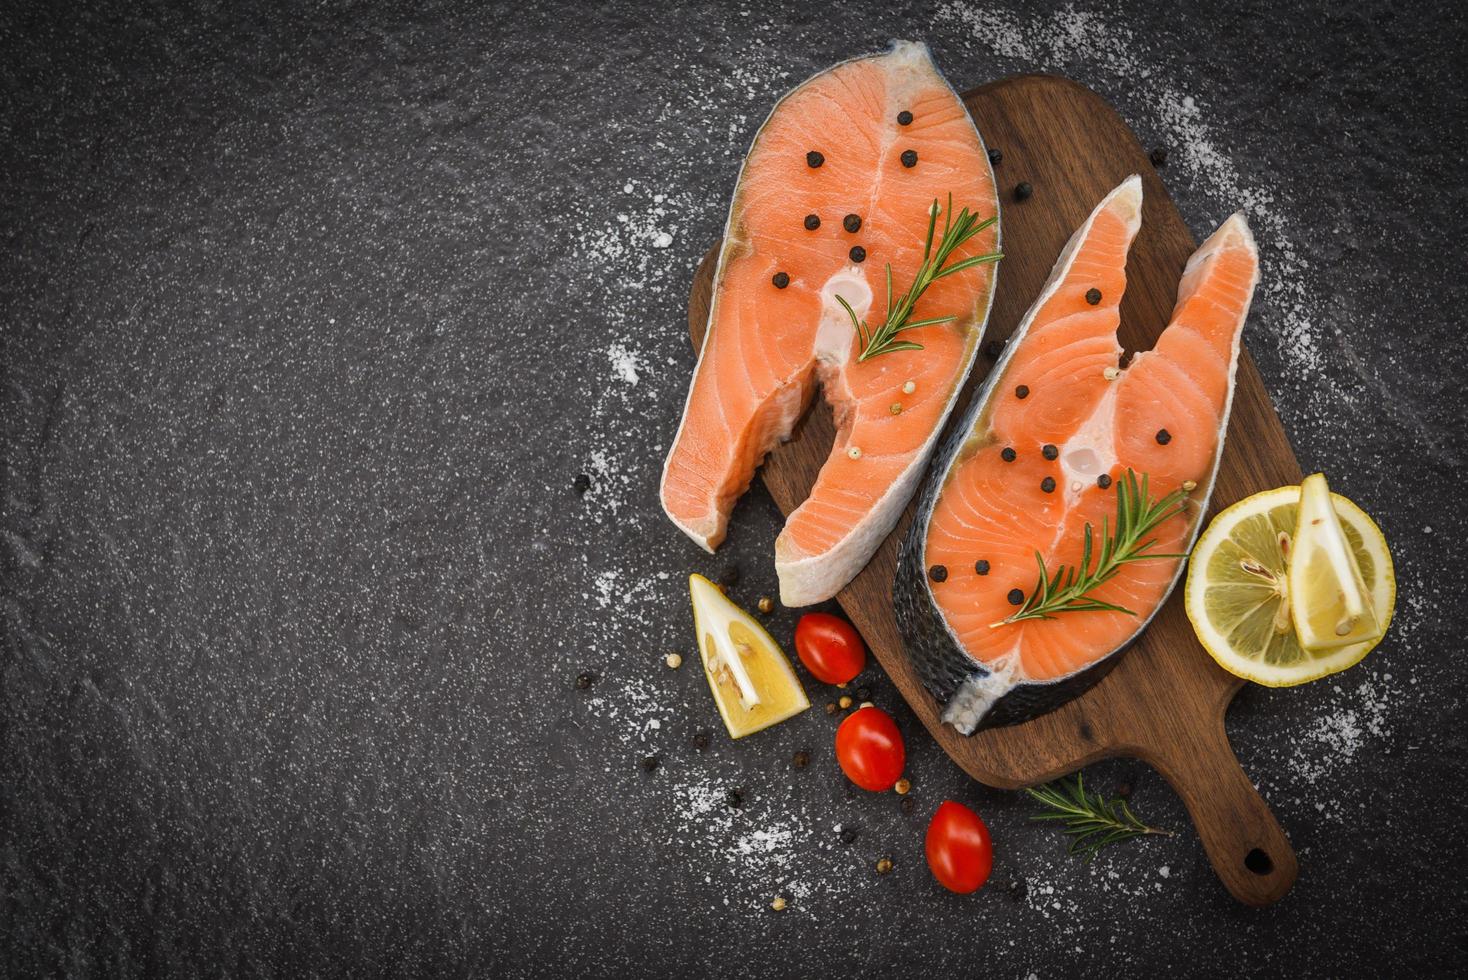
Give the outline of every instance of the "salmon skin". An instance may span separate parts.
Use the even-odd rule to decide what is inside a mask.
[[[946,212],[966,208],[981,218],[997,218],[999,205],[986,149],[962,102],[942,78],[923,44],[896,41],[889,52],[850,60],[811,78],[781,99],[757,134],[740,173],[724,233],[707,327],[681,421],[662,472],[661,501],[669,519],[709,552],[724,540],[730,512],[768,451],[788,438],[818,385],[832,407],[837,430],[833,448],[805,502],[791,514],[775,545],[782,603],[799,607],[831,598],[862,569],[895,524],[915,490],[973,361],[988,317],[996,275],[994,263],[975,265],[932,283],[914,309],[910,321],[955,317],[899,334],[924,349],[891,351],[866,358],[851,314],[875,328],[885,323],[888,266],[895,300],[912,284],[925,259],[924,246],[934,201]],[[998,221],[956,250],[945,266],[998,251]]]
[[[1190,549],[1215,479],[1230,409],[1241,334],[1258,276],[1257,249],[1242,214],[1231,216],[1189,259],[1169,323],[1152,350],[1138,353],[1124,369],[1116,336],[1127,252],[1141,224],[1142,184],[1134,175],[1107,196],[1065,246],[1040,296],[1021,322],[1000,360],[935,462],[899,556],[893,599],[906,650],[927,688],[943,706],[942,718],[963,734],[1026,720],[1071,700],[1101,679],[1160,608],[1182,571],[1182,558],[1160,557],[1128,563],[1087,594],[1114,608],[1055,611],[1050,618],[1012,619],[1038,589],[1040,557],[1048,573],[1081,565],[1087,524],[1100,542],[1103,524],[1115,529],[1117,494],[1130,485],[1156,501],[1181,490],[1184,500],[1151,534],[1156,555],[1183,555]]]

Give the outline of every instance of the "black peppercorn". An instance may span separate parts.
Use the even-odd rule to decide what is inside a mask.
[[[1042,455],[1044,459],[1054,461],[1058,456],[1058,450],[1056,446],[1052,444],[1045,444],[1042,448]]]
[[[1001,452],[1001,458],[1006,462],[1013,462],[1017,457],[1016,451],[1011,447],[1005,447]]]
[[[804,768],[809,765],[810,757],[808,752],[802,750],[795,752],[792,758],[793,765],[798,768]]]
[[[1102,298],[1102,294],[1099,289],[1093,287],[1087,290],[1084,297],[1086,302],[1090,305],[1098,305]]]
[[[1027,182],[1019,182],[1014,189],[1014,199],[1017,201],[1023,201],[1031,197],[1033,193],[1033,187]]]
[[[849,845],[855,842],[859,835],[858,831],[854,828],[848,826],[843,828],[840,833],[840,838],[843,843]]]
[[[735,788],[727,791],[725,797],[725,801],[728,806],[735,809],[743,808],[744,802],[743,790]]]
[[[1001,150],[994,148],[990,148],[988,151],[988,158],[991,165],[997,165],[1002,161],[1003,157]]]
[[[723,568],[718,577],[718,583],[726,587],[731,587],[737,585],[740,580],[741,574],[738,564],[732,564]]]
[[[582,672],[577,677],[575,683],[576,688],[582,690],[589,689],[593,684],[595,680],[595,675],[590,672]]]
[[[913,115],[910,111],[904,110],[898,113],[897,119],[898,125],[907,126],[913,121]]]
[[[907,168],[911,168],[916,165],[918,158],[916,151],[910,149],[903,152],[900,157],[902,165]]]
[[[843,227],[847,232],[854,233],[861,228],[862,220],[858,214],[847,214],[843,219]]]
[[[589,476],[584,473],[580,473],[573,479],[573,490],[579,496],[584,495],[591,487],[591,481]]]
[[[710,743],[710,735],[708,731],[700,730],[693,737],[693,743],[695,748],[701,752],[707,749]]]
[[[989,574],[991,566],[989,561],[981,559],[975,562],[975,572],[979,575],[983,576]]]
[[[935,564],[929,570],[929,576],[935,582],[944,582],[948,576],[948,572],[945,566],[940,564]]]
[[[1044,493],[1051,493],[1055,490],[1056,482],[1054,478],[1046,476],[1041,482],[1040,487]]]
[[[779,289],[784,289],[789,285],[790,279],[787,273],[782,271],[775,274],[772,278],[772,282],[775,287]]]
[[[1166,164],[1168,157],[1168,152],[1166,148],[1162,147],[1156,147],[1150,152],[1149,157],[1151,163],[1156,167],[1161,167]]]
[[[1105,490],[1109,488],[1113,482],[1111,476],[1107,474],[1101,474],[1097,479],[1097,484],[1100,489]]]
[[[911,796],[906,796],[901,799],[899,806],[904,814],[910,814],[915,809],[915,802]]]
[[[991,340],[984,345],[984,354],[991,359],[997,360],[1001,355],[1005,345],[1003,341]]]
[[[642,758],[642,768],[647,772],[652,772],[658,768],[660,761],[657,756],[650,755]]]
[[[808,230],[817,230],[820,226],[821,222],[818,215],[813,213],[807,215],[804,219],[804,227]]]
[[[807,165],[811,168],[819,168],[824,162],[824,156],[820,153],[816,151],[811,151],[806,154],[806,159]]]
[[[1026,398],[1030,392],[1029,388],[1025,385],[1018,385],[1015,390],[1015,394],[1017,398],[1022,399]]]
[[[866,252],[864,248],[858,245],[851,248],[849,252],[849,256],[852,262],[856,263],[860,263],[864,261],[866,257]]]
[[[858,703],[867,701],[871,699],[871,690],[867,687],[859,687],[854,692],[854,698]]]
[[[1010,604],[1016,606],[1021,605],[1024,601],[1024,594],[1022,590],[1018,588],[1012,588],[1007,595],[1007,599]]]
[[[1165,429],[1159,429],[1155,436],[1156,442],[1160,445],[1166,445],[1170,443],[1172,437],[1170,433]]]

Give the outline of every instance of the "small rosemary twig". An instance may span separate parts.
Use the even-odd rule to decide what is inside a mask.
[[[955,219],[952,214],[952,198],[950,193],[946,210],[940,209],[935,198],[929,210],[929,222],[922,262],[911,286],[894,308],[891,263],[886,264],[886,319],[880,327],[871,328],[859,318],[848,302],[839,295],[835,297],[850,318],[862,346],[858,362],[886,353],[905,350],[923,350],[922,344],[896,339],[901,331],[957,320],[956,314],[913,321],[909,320],[918,301],[929,286],[940,279],[978,265],[995,262],[1004,257],[999,253],[972,256],[945,267],[945,263],[953,252],[996,222],[996,217],[980,220],[965,207]],[[937,215],[944,213],[944,226],[936,250],[934,244]]]
[[[1065,826],[1065,833],[1072,838],[1067,853],[1084,855],[1088,863],[1102,847],[1134,837],[1148,835],[1172,836],[1172,832],[1147,826],[1138,819],[1124,800],[1117,798],[1109,800],[1099,793],[1088,793],[1084,788],[1081,774],[1077,774],[1072,782],[1060,781],[1025,790],[1029,795],[1052,811],[1030,816],[1033,821],[1061,821]]]
[[[1129,469],[1116,484],[1116,513],[1114,525],[1103,517],[1100,550],[1093,563],[1094,529],[1089,522],[1085,525],[1082,558],[1077,566],[1060,565],[1052,576],[1048,571],[1043,557],[1037,550],[1038,579],[1024,604],[1009,617],[991,624],[995,627],[1033,619],[1050,619],[1061,612],[1112,611],[1136,615],[1131,609],[1093,597],[1089,593],[1114,577],[1126,563],[1153,559],[1186,558],[1185,554],[1155,553],[1150,550],[1156,543],[1156,539],[1146,537],[1165,521],[1185,510],[1188,490],[1179,489],[1156,501],[1150,498],[1146,473],[1139,479],[1133,470]]]

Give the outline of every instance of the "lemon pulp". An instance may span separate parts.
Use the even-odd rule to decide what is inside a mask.
[[[778,644],[755,619],[730,600],[707,578],[694,574],[689,581],[698,644],[706,678],[723,721],[731,737],[737,739],[767,728],[807,709],[811,705],[795,673]]]
[[[1334,506],[1324,474],[1313,474],[1302,485],[1289,572],[1290,611],[1301,645],[1312,652],[1380,639],[1382,631],[1359,566]]]
[[[1340,495],[1329,494],[1345,545],[1361,574],[1361,584],[1379,629],[1375,637],[1325,649],[1308,649],[1298,637],[1290,600],[1290,575],[1301,502],[1301,487],[1285,487],[1251,496],[1222,512],[1205,530],[1191,556],[1185,591],[1186,611],[1203,646],[1223,668],[1240,677],[1269,686],[1292,686],[1337,672],[1357,663],[1376,645],[1389,622],[1395,602],[1395,581],[1390,555],[1380,529],[1358,506]]]

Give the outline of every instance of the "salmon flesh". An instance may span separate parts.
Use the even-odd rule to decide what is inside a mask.
[[[921,268],[932,206],[967,208],[981,218],[998,217],[998,202],[986,149],[964,106],[920,44],[898,42],[886,53],[850,60],[815,76],[782,98],[759,131],[741,170],[719,255],[708,324],[682,417],[662,474],[661,499],[668,517],[697,543],[712,552],[725,538],[730,512],[766,454],[789,435],[819,387],[835,414],[836,441],[807,499],[791,513],[775,545],[782,602],[797,607],[831,598],[865,566],[914,493],[979,347],[993,294],[996,265],[978,264],[934,283],[920,299],[910,320],[954,316],[954,321],[905,330],[900,336],[924,349],[894,351],[859,360],[864,348],[839,297],[873,328],[885,322],[887,266],[899,297]],[[947,264],[998,251],[997,222],[958,249]]]
[[[1141,224],[1142,186],[1135,175],[1108,194],[1065,246],[1047,282],[959,426],[940,452],[900,554],[894,597],[906,649],[931,693],[944,705],[943,718],[964,733],[1025,720],[1053,709],[1096,683],[1155,614],[1179,578],[1183,561],[1174,557],[1128,562],[1088,595],[1122,609],[1059,610],[1051,618],[1011,620],[1039,587],[1038,555],[1049,573],[1081,564],[1087,524],[1100,542],[1104,521],[1115,528],[1118,486],[1131,474],[1146,479],[1150,498],[1161,499],[1177,489],[1188,492],[1183,507],[1155,528],[1155,554],[1185,554],[1191,547],[1217,471],[1230,409],[1241,335],[1258,276],[1257,250],[1243,215],[1231,216],[1189,259],[1170,321],[1152,350],[1137,353],[1123,369],[1116,335],[1129,248]]]

